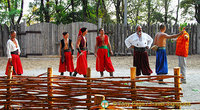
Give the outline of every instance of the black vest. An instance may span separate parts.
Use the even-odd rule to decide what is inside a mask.
[[[61,42],[61,47],[64,48],[65,46],[64,39],[62,39]],[[68,44],[69,49],[72,49],[71,45],[72,41],[70,38]]]

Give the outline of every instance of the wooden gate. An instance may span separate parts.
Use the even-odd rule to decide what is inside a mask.
[[[58,55],[59,53],[59,47],[60,41],[63,37],[62,38],[62,34],[64,31],[69,32],[70,37],[72,40],[75,48],[75,45],[79,30],[82,27],[87,27],[88,29],[88,34],[86,35],[88,43],[88,48],[91,53],[95,52],[94,51],[95,41],[95,39],[97,35],[97,26],[93,24],[85,22],[76,22],[74,23],[73,23],[65,25],[61,24],[62,25],[58,25],[51,23],[43,23],[35,24],[30,26],[26,26],[25,23],[22,23],[20,27],[20,30],[18,34],[18,37],[21,48],[22,54],[23,56],[30,55]]]

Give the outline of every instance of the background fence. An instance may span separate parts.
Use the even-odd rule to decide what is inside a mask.
[[[15,27],[18,32],[18,38],[23,56],[31,54],[34,55],[58,55],[59,53],[59,42],[62,38],[62,32],[66,31],[70,33],[70,37],[73,41],[74,45],[75,48],[76,39],[78,34],[79,29],[82,27],[87,27],[88,29],[87,39],[88,41],[88,47],[91,53],[93,53],[96,40],[97,32],[97,26],[93,24],[85,22],[76,22],[71,24],[63,25],[64,24],[58,25],[50,23],[45,23],[35,24],[30,26],[26,26],[23,22],[19,27]],[[124,42],[127,37],[135,32],[135,26],[127,25],[129,26],[125,27],[121,24],[107,24],[103,26],[105,29],[106,35],[107,33],[110,38],[110,40],[113,51],[115,55],[131,55],[132,53],[130,49],[127,49]],[[190,24],[186,27],[186,31],[190,34],[190,40],[189,53],[190,55],[195,54],[200,54],[200,30],[200,24]],[[6,56],[6,44],[9,37],[9,28],[5,25],[0,25],[0,56]],[[148,33],[154,40],[155,34],[159,31],[158,29],[159,25],[152,25],[149,27],[146,25],[142,25],[143,29],[143,33],[144,32]],[[174,55],[176,46],[176,42],[172,43],[172,42],[167,40],[167,54],[172,55]],[[167,25],[167,29],[166,33],[171,34],[179,33],[178,32],[178,25]],[[149,55],[155,55],[155,51],[149,50],[148,49]]]
[[[135,32],[135,26],[128,25],[127,27],[123,27],[125,26],[121,24],[108,24],[104,26],[105,30],[110,37],[110,41],[114,52],[116,55],[129,55],[132,53],[130,49],[127,49],[124,42],[127,37]],[[189,33],[190,37],[189,48],[189,53],[190,55],[195,54],[200,54],[200,24],[190,24],[186,27],[186,31]],[[146,25],[142,25],[142,28],[143,32],[147,33],[154,39],[156,34],[159,30],[159,27],[156,23],[155,25],[150,25],[150,27],[149,27]],[[176,46],[176,42],[173,42],[173,43],[169,40],[167,40],[167,54],[170,55],[174,55],[175,53]],[[178,33],[178,31],[179,25],[169,25],[169,24],[165,27],[167,27],[166,33],[169,34],[174,34]],[[155,55],[155,51],[151,50],[148,50],[149,55]]]

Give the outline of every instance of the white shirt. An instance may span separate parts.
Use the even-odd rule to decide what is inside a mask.
[[[147,47],[147,45],[149,49],[150,48],[153,42],[153,39],[147,34],[142,32],[141,35],[141,37],[139,37],[137,33],[135,33],[131,35],[125,40],[125,45],[126,43],[127,48],[131,47],[132,45],[136,47]]]
[[[17,44],[17,49],[16,46],[12,40],[10,38],[7,42],[7,56],[8,58],[12,58],[11,53],[12,52],[17,50],[18,48],[18,52],[21,53],[19,44],[17,39],[15,39],[15,40]]]

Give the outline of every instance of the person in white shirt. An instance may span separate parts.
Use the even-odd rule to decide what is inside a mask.
[[[153,39],[147,34],[143,32],[142,31],[142,27],[139,25],[137,25],[135,31],[136,29],[136,33],[135,33],[131,35],[125,40],[125,45],[126,43],[127,48],[133,48],[134,50],[134,55],[133,55],[134,57],[133,66],[137,67],[136,68],[136,76],[142,75],[141,74],[141,70],[143,75],[150,75],[152,72],[151,67],[150,69],[148,55],[146,49],[150,49],[151,46],[153,42]]]
[[[11,74],[15,75],[19,75],[23,74],[23,70],[21,62],[20,57],[19,57],[21,52],[20,49],[20,47],[17,39],[16,38],[16,31],[11,31],[10,34],[11,38],[7,41],[7,54],[8,60],[5,74],[7,75],[8,73],[8,68],[9,66],[13,66],[14,70],[13,68],[13,73]]]

